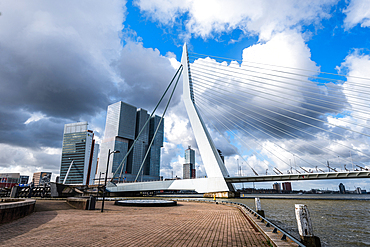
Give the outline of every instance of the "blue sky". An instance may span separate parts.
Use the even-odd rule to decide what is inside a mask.
[[[59,172],[63,130],[64,124],[79,121],[89,121],[89,127],[93,129],[98,142],[103,139],[106,111],[107,106],[120,100],[151,111],[178,67],[184,42],[188,43],[189,51],[239,60],[281,65],[296,68],[370,78],[368,70],[370,63],[369,51],[370,43],[370,4],[369,0],[345,1],[328,0],[322,1],[269,1],[220,1],[168,0],[152,1],[148,0],[126,1],[75,1],[52,2],[41,0],[35,1],[0,2],[0,110],[0,172],[19,172],[30,175],[37,171],[52,171],[55,177]],[[168,178],[172,172],[181,177],[184,152],[188,145],[198,149],[181,98],[180,87],[165,120],[166,142],[163,149],[161,175]],[[238,157],[215,131],[211,129],[215,142],[224,152],[230,174],[236,174]],[[251,165],[262,173],[265,169],[259,160],[250,156],[250,150],[243,154]],[[368,153],[369,140],[362,137],[350,144]],[[370,189],[368,180],[350,181],[348,187],[361,186]],[[344,87],[341,92],[342,97],[354,107],[355,100]],[[338,123],[338,119],[344,116],[339,112],[323,115],[333,123]],[[297,143],[304,145],[319,143],[303,136]],[[322,188],[336,186],[338,182],[326,181],[319,184]],[[348,159],[348,151],[332,144],[332,147]],[[198,154],[198,174],[204,176],[205,172]],[[298,188],[315,187],[318,183],[300,184]],[[272,162],[274,158],[268,156],[265,150],[259,150]],[[268,146],[270,142],[267,138],[262,140],[263,145]],[[289,147],[290,143],[282,140],[279,144]],[[237,147],[245,151],[240,142]]]
[[[370,38],[368,28],[363,28],[360,23],[348,30],[344,30],[344,21],[347,15],[343,12],[348,6],[347,1],[338,1],[338,3],[330,5],[328,13],[331,17],[327,19],[322,19],[318,25],[310,23],[301,27],[301,32],[309,36],[306,41],[311,53],[311,59],[319,65],[323,72],[337,73],[335,68],[341,64],[347,55],[355,49],[361,49],[364,54],[369,54]],[[163,56],[168,52],[175,53],[178,59],[181,57],[182,47],[184,40],[179,37],[180,32],[185,32],[184,24],[188,19],[188,13],[178,16],[175,23],[167,26],[154,20],[150,15],[140,10],[136,4],[129,2],[126,4],[128,13],[124,25],[134,31],[143,43],[145,47],[154,47],[158,49]],[[212,38],[204,38],[197,36],[192,36],[189,40],[185,40],[189,43],[191,51],[198,53],[235,59],[242,60],[242,50],[247,47],[259,43],[259,39],[258,35],[246,34],[240,29],[234,29],[226,32],[219,33],[215,33]],[[234,43],[230,43],[230,40],[238,40]]]

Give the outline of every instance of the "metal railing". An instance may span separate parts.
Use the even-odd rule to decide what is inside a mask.
[[[303,247],[307,247],[304,245],[298,240],[286,231],[279,227],[275,224],[263,217],[252,209],[250,208],[246,205],[242,203],[227,201],[221,201],[221,203],[226,204],[231,204],[238,205],[244,207],[244,208],[255,216],[256,216],[259,221],[260,219],[262,223],[266,223],[266,227],[273,227],[273,229],[272,233],[278,233],[279,230],[283,235],[281,239],[282,240],[286,240],[287,237],[297,244],[298,246]],[[178,201],[186,201],[205,202],[214,202],[210,200],[192,199],[175,199]]]
[[[280,231],[283,235],[281,239],[282,240],[286,240],[286,236],[287,237],[297,244],[302,247],[307,247],[304,245],[298,240],[290,234],[281,228],[274,224],[270,221],[263,217],[252,209],[250,208],[246,205],[242,203],[226,201],[222,201],[222,203],[224,203],[235,204],[243,207],[255,216],[257,216],[257,219],[261,220],[262,223],[266,223],[266,227],[272,227],[274,228],[272,232],[275,233],[277,233],[277,231]]]

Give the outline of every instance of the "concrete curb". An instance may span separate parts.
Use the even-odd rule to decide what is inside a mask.
[[[18,219],[28,215],[34,212],[36,201],[37,200],[31,199],[25,199],[21,200],[17,199],[2,199],[0,205],[0,224],[2,224],[10,222]]]
[[[36,202],[36,200],[32,199],[20,199],[22,200],[16,199],[9,199],[9,201],[7,200],[3,205],[1,202],[3,201],[0,201],[0,206],[0,210],[4,209],[8,209],[13,208],[25,206],[35,204]]]

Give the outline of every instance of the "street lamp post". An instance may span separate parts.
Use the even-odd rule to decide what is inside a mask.
[[[119,150],[115,150],[111,152],[109,148],[108,153],[107,165],[106,167],[105,180],[104,184],[103,197],[101,211],[102,213],[104,209],[105,194],[106,190],[107,177],[109,164],[110,155],[114,153],[120,153],[120,151]]]
[[[99,175],[98,185],[97,194],[97,198],[99,196],[100,190],[100,183],[102,172],[100,172]]]

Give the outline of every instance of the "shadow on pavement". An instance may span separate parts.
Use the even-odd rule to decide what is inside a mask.
[[[0,225],[0,246],[5,241],[16,237],[26,233],[50,221],[56,217],[58,213],[57,210],[69,210],[73,208],[68,205],[63,199],[63,201],[41,200],[37,200],[35,207],[35,212],[32,214],[14,221]]]

